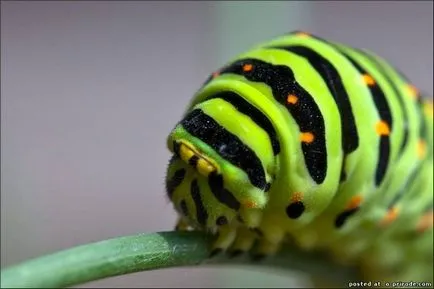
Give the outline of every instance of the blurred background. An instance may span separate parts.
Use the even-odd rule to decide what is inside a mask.
[[[210,73],[232,57],[256,43],[293,30],[306,30],[323,37],[372,50],[391,61],[402,70],[423,90],[433,95],[433,1],[373,1],[362,2],[326,1],[262,1],[215,1],[155,1],[94,1],[28,1],[1,1],[1,268],[24,260],[82,244],[119,236],[147,232],[171,230],[177,217],[165,197],[164,177],[169,154],[165,146],[166,137],[180,117],[191,97]],[[143,272],[89,283],[78,287],[291,287],[307,285],[306,280],[289,271],[285,276],[239,268],[185,268]]]

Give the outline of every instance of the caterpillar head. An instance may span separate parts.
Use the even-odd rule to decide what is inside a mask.
[[[166,182],[167,192],[177,211],[186,218],[187,222],[193,227],[200,228],[212,228],[235,221],[240,211],[259,210],[267,204],[267,192],[270,188],[274,157],[268,134],[262,129],[248,116],[242,113],[230,103],[221,98],[216,97],[203,102],[195,106],[176,126],[168,137],[168,148],[174,154],[168,166]]]

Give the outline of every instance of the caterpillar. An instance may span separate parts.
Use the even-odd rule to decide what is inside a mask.
[[[433,281],[433,105],[405,75],[384,59],[368,50],[356,48],[300,31],[292,31],[256,46],[236,57],[211,74],[195,94],[182,117],[167,137],[167,146],[172,154],[167,170],[166,181],[167,195],[179,216],[176,228],[180,230],[201,230],[216,235],[211,256],[224,252],[233,257],[249,252],[258,260],[277,253],[287,241],[304,250],[322,250],[329,253],[333,261],[357,265],[365,280]]]

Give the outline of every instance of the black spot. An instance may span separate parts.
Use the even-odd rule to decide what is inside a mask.
[[[304,211],[305,209],[303,202],[299,201],[295,202],[294,202],[287,206],[286,211],[287,216],[292,219],[296,219],[300,217]]]
[[[219,216],[216,220],[216,225],[219,226],[225,225],[228,224],[228,221],[226,217],[224,216]]]

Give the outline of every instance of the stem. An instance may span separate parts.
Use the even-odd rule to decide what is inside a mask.
[[[1,271],[1,288],[21,287],[58,288],[68,287],[113,276],[127,274],[135,272],[162,268],[203,265],[220,265],[249,264],[257,266],[269,266],[285,268],[303,272],[335,283],[345,287],[350,280],[356,280],[355,271],[351,268],[343,267],[331,264],[325,257],[317,254],[304,252],[289,247],[284,249],[279,255],[256,263],[246,256],[229,259],[225,254],[209,259],[211,237],[199,232],[160,232],[162,233],[144,234],[121,237],[83,245],[24,262]]]

